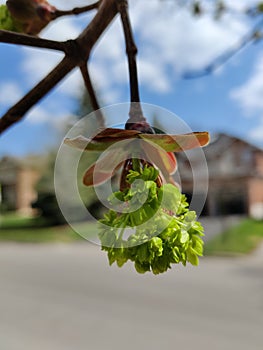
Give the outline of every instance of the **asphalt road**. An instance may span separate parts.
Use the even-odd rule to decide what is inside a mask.
[[[135,274],[132,264],[120,269],[108,266],[105,254],[98,247],[88,244],[68,245],[33,245],[0,244],[0,350],[130,350],[134,349],[153,350],[161,349],[172,350],[182,349],[211,350],[263,350],[263,248],[251,257],[230,259],[203,258],[199,267],[177,267],[163,275],[157,276]]]

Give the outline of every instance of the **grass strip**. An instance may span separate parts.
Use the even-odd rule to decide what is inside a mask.
[[[232,255],[247,254],[253,251],[263,239],[263,221],[259,221],[251,219],[246,219],[240,223],[240,224],[225,231],[219,235],[216,236],[205,244],[204,251],[204,255],[208,256],[215,255]]]

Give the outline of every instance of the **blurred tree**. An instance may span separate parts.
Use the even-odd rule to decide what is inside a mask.
[[[65,222],[65,220],[60,210],[55,196],[54,179],[54,171],[57,153],[57,147],[48,152],[45,170],[42,175],[37,185],[36,189],[38,193],[38,199],[32,204],[33,208],[38,209],[43,217],[46,219],[49,224],[61,224]],[[87,208],[91,208],[91,211],[95,217],[98,216],[97,211],[100,211],[101,207],[96,206],[97,198],[94,189],[91,187],[84,186],[82,182],[82,178],[85,171],[96,159],[98,155],[94,153],[92,154],[83,152],[80,159],[77,174],[77,179],[80,197]],[[87,115],[93,111],[89,95],[84,88],[82,95],[77,103],[76,113],[74,121],[75,122],[82,117]],[[92,129],[96,130],[98,126],[92,122],[89,126],[89,129],[92,133]],[[69,124],[65,129],[65,135],[71,127]],[[76,216],[76,220],[80,220],[82,219]]]

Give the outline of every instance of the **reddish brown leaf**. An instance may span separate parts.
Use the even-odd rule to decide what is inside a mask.
[[[78,148],[87,151],[101,151],[105,150],[110,146],[120,141],[126,140],[133,139],[138,137],[139,132],[135,130],[127,130],[111,128],[107,128],[93,137],[89,138],[86,138],[82,136],[79,136],[73,139],[67,138],[64,141],[64,143],[72,147]]]
[[[178,135],[154,134],[140,134],[139,137],[145,140],[149,140],[159,146],[163,149],[168,152],[177,152],[207,145],[209,142],[209,132],[195,132],[193,133]]]
[[[149,158],[152,164],[155,164],[157,168],[159,168],[163,175],[168,174],[172,174],[176,171],[177,165],[176,159],[173,153],[164,151],[161,147],[159,147],[152,143],[151,144],[147,142],[142,142],[142,146],[146,154]]]
[[[118,152],[115,150],[111,150],[104,153],[96,162],[96,163],[91,166],[85,173],[83,179],[83,183],[87,186],[94,186],[103,183],[112,177],[118,169],[128,157],[128,152],[123,150]]]
[[[114,141],[110,143],[106,143],[95,141],[91,139],[86,138],[82,136],[79,136],[73,139],[68,138],[64,139],[64,143],[72,147],[80,149],[84,151],[102,151],[106,150],[109,146],[115,143]]]

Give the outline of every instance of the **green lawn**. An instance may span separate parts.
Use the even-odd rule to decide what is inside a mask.
[[[44,220],[40,218],[30,218],[18,216],[17,214],[9,214],[0,217],[0,241],[30,242],[34,243],[55,242],[70,242],[83,240],[83,238],[78,234],[68,225],[56,226],[45,226]],[[257,221],[250,219],[246,219],[239,225],[224,232],[205,244],[204,249],[204,255],[226,255],[247,254],[257,247],[259,243],[263,238],[263,221]],[[96,231],[96,223],[80,223],[81,232],[87,232],[87,236],[92,237]]]
[[[0,229],[16,228],[35,227],[45,226],[45,221],[43,218],[39,217],[33,217],[23,216],[16,213],[10,212],[12,213],[5,213],[4,215],[0,215]]]
[[[254,250],[257,246],[263,239],[263,221],[258,221],[250,219],[246,219],[240,224],[224,232],[205,244],[204,251],[204,255],[228,255],[245,254],[249,253]]]
[[[70,242],[80,240],[78,241],[84,240],[81,236],[74,231],[71,227],[67,225],[57,226],[45,226],[45,221],[40,218],[30,218],[18,216],[17,214],[8,214],[0,217],[0,241],[30,242],[34,243],[55,242]],[[82,231],[87,232],[87,235],[91,237],[93,236],[96,228],[96,223],[82,223],[78,224]]]

